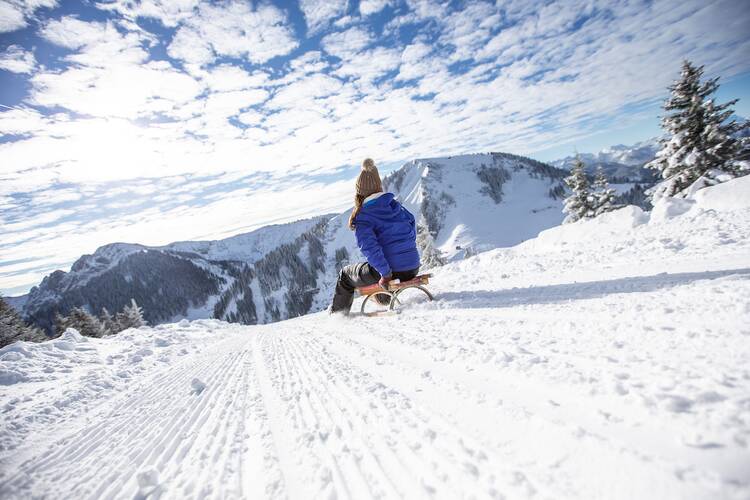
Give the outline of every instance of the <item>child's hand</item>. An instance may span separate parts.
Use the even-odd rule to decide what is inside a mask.
[[[379,281],[379,286],[384,289],[387,289],[387,286],[389,282],[392,278],[391,274],[386,276],[382,276]]]

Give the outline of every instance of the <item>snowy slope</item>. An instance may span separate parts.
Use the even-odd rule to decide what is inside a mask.
[[[180,242],[160,247],[120,243],[103,246],[92,255],[85,255],[73,264],[70,272],[57,271],[48,276],[24,298],[16,300],[26,318],[51,333],[55,312],[65,314],[74,307],[82,307],[97,314],[105,307],[111,312],[118,311],[133,298],[143,307],[147,320],[152,324],[188,319],[215,318],[247,324],[268,323],[320,310],[328,306],[338,270],[341,266],[362,260],[352,233],[346,226],[348,213],[265,227],[256,231],[217,241]],[[561,221],[562,171],[527,158],[497,153],[419,160],[408,163],[385,180],[386,187],[405,200],[424,228],[423,244],[434,246],[444,259],[458,259],[485,249],[516,244]],[[435,263],[427,259],[426,267]]]
[[[542,230],[560,224],[563,219],[560,196],[551,196],[550,191],[560,188],[564,172],[524,158],[506,154],[492,153],[417,160],[406,164],[403,169],[387,179],[386,184],[412,212],[421,215],[433,234],[434,244],[448,258],[462,256],[466,247],[476,251],[512,246],[535,236]]]
[[[14,344],[0,350],[0,497],[10,499],[36,497],[75,498],[460,498],[747,499],[750,492],[750,176],[701,191],[694,201],[658,207],[650,215],[630,207],[590,221],[554,228],[516,247],[489,251],[436,270],[434,303],[412,303],[397,317],[335,319],[320,313],[270,325],[242,326],[204,320],[131,330],[110,339],[84,339],[69,331],[63,338],[39,344]]]

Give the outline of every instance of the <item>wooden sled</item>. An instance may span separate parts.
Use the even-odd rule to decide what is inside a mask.
[[[400,294],[409,289],[417,289],[424,293],[431,302],[435,298],[426,287],[432,274],[423,274],[404,282],[397,280],[393,280],[389,282],[386,288],[382,288],[378,283],[364,287],[357,288],[358,295],[365,297],[360,310],[361,314],[369,316],[392,314],[396,311],[397,306],[401,304],[398,298]],[[371,303],[376,302],[386,309],[373,312],[366,312],[367,303]],[[383,297],[388,300],[383,300],[384,303],[376,301],[378,296]]]

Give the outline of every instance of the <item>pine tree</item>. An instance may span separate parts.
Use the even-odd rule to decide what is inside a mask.
[[[580,157],[577,157],[571,170],[571,175],[565,178],[565,182],[572,192],[572,194],[564,200],[563,213],[568,214],[563,223],[570,223],[575,222],[581,219],[594,217],[595,213],[594,200],[585,171],[585,167]]]
[[[105,329],[105,335],[113,335],[120,332],[119,327],[114,317],[109,312],[106,307],[103,307],[99,317],[100,322],[102,323]]]
[[[68,317],[64,316],[57,311],[54,316],[54,333],[56,337],[62,335],[71,325],[70,321]]]
[[[617,207],[614,203],[616,196],[615,190],[610,187],[602,167],[600,166],[597,168],[595,181],[593,185],[594,190],[593,193],[595,209],[594,210],[594,216],[598,216],[604,213],[609,212],[617,208]]]
[[[129,306],[125,306],[121,312],[116,314],[116,320],[121,331],[130,328],[138,328],[147,324],[143,317],[142,309],[137,304],[134,299],[131,299],[131,303]]]
[[[0,296],[0,348],[17,341],[40,342],[48,339],[41,330],[27,325],[16,310],[11,306]]]
[[[670,95],[662,108],[668,113],[662,119],[662,126],[668,134],[661,142],[661,149],[654,160],[645,166],[659,171],[664,181],[656,187],[653,193],[655,198],[666,196],[685,196],[689,187],[701,179],[698,188],[719,182],[723,179],[745,174],[738,163],[744,146],[743,141],[735,136],[740,131],[747,127],[747,123],[740,125],[733,120],[726,122],[733,113],[732,106],[736,103],[736,99],[724,104],[716,104],[711,96],[719,89],[718,77],[702,83],[703,66],[695,67],[687,60],[683,62],[680,79],[669,87]]]
[[[439,250],[434,247],[434,240],[426,225],[421,222],[417,224],[416,238],[416,242],[421,254],[422,266],[426,269],[444,265],[446,262]]]
[[[104,336],[106,332],[104,325],[99,320],[84,309],[80,307],[75,307],[70,313],[67,318],[67,326],[70,328],[74,328],[83,336],[100,338]]]

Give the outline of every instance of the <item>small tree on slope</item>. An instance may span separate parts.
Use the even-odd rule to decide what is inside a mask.
[[[579,156],[577,157],[571,170],[571,175],[565,178],[565,182],[572,192],[572,194],[564,200],[564,206],[563,211],[567,216],[563,223],[571,223],[586,218],[592,218],[595,214],[595,208],[593,202],[593,197],[590,189],[589,182],[586,176],[584,165]]]
[[[602,214],[618,208],[614,203],[616,195],[615,190],[610,187],[602,167],[598,166],[596,174],[596,178],[593,186],[594,190],[593,193],[595,209],[594,210],[594,216],[598,216]]]
[[[439,250],[434,245],[434,241],[426,225],[421,222],[417,224],[416,238],[416,242],[421,254],[421,259],[423,268],[428,269],[435,267],[444,265],[446,262]]]
[[[40,330],[36,328],[28,326],[23,320],[16,310],[11,306],[0,296],[0,348],[17,341],[41,342],[47,339],[46,335]]]
[[[662,126],[668,134],[661,142],[661,149],[654,160],[645,166],[659,171],[664,181],[653,190],[654,199],[666,196],[683,196],[689,193],[688,188],[700,180],[694,189],[717,183],[745,173],[740,166],[738,161],[742,151],[746,146],[741,139],[735,137],[736,133],[747,127],[747,123],[740,125],[733,120],[726,122],[733,112],[731,108],[737,101],[736,99],[721,105],[715,104],[711,97],[718,89],[718,77],[701,83],[700,79],[703,73],[703,66],[696,67],[684,60],[680,79],[668,88],[672,92],[662,108],[668,113],[662,119]]]
[[[119,332],[119,326],[116,321],[114,317],[109,312],[106,307],[103,307],[99,317],[100,322],[104,325],[106,331],[106,335],[111,335],[115,334]]]
[[[106,334],[106,328],[96,317],[90,314],[84,309],[80,307],[73,308],[65,321],[65,322],[69,328],[75,328],[83,336],[100,338]]]
[[[116,320],[119,326],[120,331],[130,328],[138,328],[147,324],[143,317],[142,309],[137,304],[134,299],[131,299],[131,304],[123,308],[123,311],[116,315]]]

